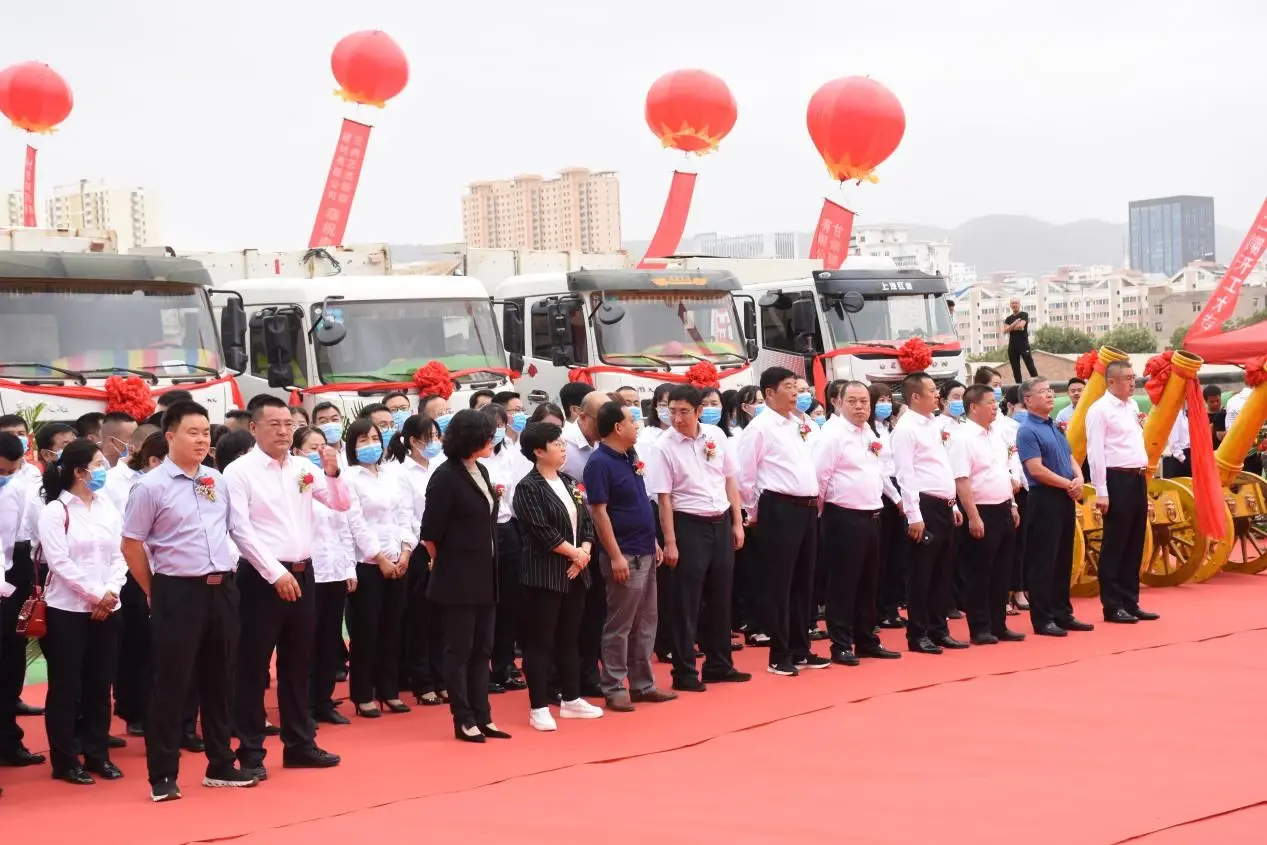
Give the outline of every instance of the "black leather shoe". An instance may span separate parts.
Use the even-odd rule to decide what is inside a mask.
[[[307,749],[283,752],[283,768],[331,768],[340,764],[341,758],[337,755],[314,746]]]
[[[201,753],[205,751],[205,744],[201,738],[195,733],[188,733],[183,735],[180,744],[181,749],[193,753]]]
[[[98,776],[104,780],[117,780],[123,777],[122,771],[114,764],[110,760],[104,761],[90,761],[86,763],[84,768],[89,772]]]
[[[1042,636],[1059,637],[1067,637],[1067,631],[1053,622],[1049,622],[1035,627],[1035,634]]]
[[[1160,615],[1156,613],[1145,611],[1139,608],[1135,608],[1129,611],[1129,612],[1140,621],[1154,621],[1160,619]]]
[[[855,649],[855,654],[860,658],[885,659],[900,659],[901,655],[899,652],[885,648],[882,646],[875,646],[873,647],[859,647]]]
[[[1104,621],[1109,623],[1120,624],[1136,624],[1140,619],[1123,609],[1118,609],[1104,614]]]
[[[915,642],[908,644],[908,650],[915,653],[935,655],[939,655],[943,653],[943,649],[934,643],[931,639],[924,637]]]
[[[110,749],[117,749],[126,747],[127,743],[124,738],[111,735],[107,739],[107,747]]]
[[[31,752],[21,744],[17,747],[0,753],[0,766],[11,767],[25,767],[44,764],[46,760],[44,755]]]
[[[810,630],[808,634],[810,641],[821,641],[829,639],[829,634],[824,630],[815,628]]]
[[[900,629],[905,627],[906,622],[900,615],[879,620],[878,627],[884,629]]]
[[[27,704],[19,698],[15,710],[15,714],[20,717],[32,717],[43,716],[45,713],[45,708]]]
[[[944,636],[934,640],[935,644],[945,649],[959,650],[969,648],[969,643],[963,642],[949,636]]]
[[[749,673],[743,672],[733,668],[723,674],[714,674],[704,673],[701,680],[705,683],[742,683],[750,681],[753,676]]]
[[[335,725],[346,725],[350,724],[350,720],[336,709],[332,707],[326,709],[315,711],[313,717],[315,722]]]
[[[466,728],[455,726],[455,738],[462,741],[471,743],[482,744],[486,742],[484,734],[474,727]],[[471,734],[467,731],[475,731]]]
[[[280,736],[282,730],[278,726],[266,723],[263,733],[265,737],[271,737]]]
[[[508,739],[512,738],[509,733],[489,725],[485,725],[478,728],[482,736],[491,739]]]
[[[95,779],[82,767],[78,766],[61,772],[53,772],[53,779],[62,781],[76,785],[92,785],[96,783]]]
[[[1018,642],[1023,641],[1027,638],[1024,633],[1015,631],[1008,629],[1006,629],[996,636],[998,640],[1002,642]]]
[[[672,683],[672,689],[679,691],[694,692],[703,692],[707,690],[706,684],[695,677],[685,677],[681,678],[675,678]]]
[[[345,670],[336,671],[335,680],[340,683],[348,680],[348,672]]]
[[[833,650],[831,656],[831,661],[837,664],[847,666],[859,666],[860,660],[852,650]]]
[[[145,734],[145,725],[141,722],[127,722],[126,732],[128,736],[139,737],[143,737]]]
[[[508,691],[521,691],[527,688],[527,683],[521,678],[510,677],[501,684]]]
[[[962,611],[958,609],[952,609],[947,615],[947,619],[956,620],[963,619],[964,615]]]
[[[505,686],[499,683],[489,682],[487,691],[489,695],[504,694],[507,690]]]
[[[1084,622],[1072,617],[1068,619],[1055,622],[1057,626],[1066,631],[1083,632],[1094,631],[1094,624]]]
[[[993,645],[999,643],[999,639],[991,633],[979,633],[972,635],[970,639],[971,645],[977,646],[984,645]]]

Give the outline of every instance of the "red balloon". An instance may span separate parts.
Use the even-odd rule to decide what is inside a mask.
[[[400,46],[385,31],[367,30],[349,34],[337,43],[331,55],[331,66],[334,77],[341,87],[337,94],[347,101],[381,108],[405,88],[409,78],[408,60]]]
[[[660,139],[664,147],[701,155],[713,151],[733,128],[737,119],[737,103],[729,88],[721,78],[702,70],[689,69],[670,72],[658,78],[647,93],[645,119],[652,132]]]
[[[16,128],[35,133],[49,133],[68,117],[73,107],[73,96],[70,88],[64,79],[47,65],[41,62],[31,61],[12,66],[0,73],[0,110]]]
[[[880,83],[866,77],[844,77],[826,83],[816,91],[810,101],[807,113],[808,132],[833,178],[839,181],[879,181],[872,172],[898,148],[906,126],[904,110],[895,95]]]

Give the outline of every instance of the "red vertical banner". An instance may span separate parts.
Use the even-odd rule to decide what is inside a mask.
[[[1231,318],[1236,306],[1244,279],[1251,273],[1267,251],[1267,200],[1263,205],[1223,277],[1202,311],[1185,336],[1185,342],[1220,332],[1225,321]]]
[[[825,270],[838,270],[848,255],[854,212],[829,199],[825,199],[816,229],[810,252],[810,259],[823,259]]]
[[[344,119],[338,142],[324,188],[309,243],[309,248],[342,245],[352,204],[359,180],[370,133],[372,126]]]
[[[23,227],[36,227],[37,223],[35,207],[36,163],[37,150],[32,145],[27,145],[26,150],[23,186]]]
[[[639,269],[656,269],[664,267],[666,263],[655,260],[675,253],[683,235],[693,195],[697,174],[675,171],[668,196],[656,231],[643,259],[638,265]]]

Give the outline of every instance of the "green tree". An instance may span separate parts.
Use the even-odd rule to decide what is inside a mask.
[[[1259,310],[1246,317],[1227,321],[1223,326],[1223,331],[1229,331],[1242,328],[1262,322],[1267,321],[1267,310]]]
[[[988,349],[982,352],[973,354],[967,356],[967,361],[972,362],[999,362],[1007,360],[1007,352],[1005,347],[997,347],[992,349]]]
[[[1184,338],[1191,327],[1189,323],[1176,327],[1169,339],[1168,348],[1174,349],[1178,349],[1182,348]]]
[[[1031,345],[1036,349],[1056,354],[1080,354],[1095,348],[1096,343],[1093,337],[1080,330],[1050,325],[1044,325],[1032,334]]]
[[[1121,324],[1113,328],[1099,339],[1099,345],[1108,345],[1128,354],[1147,353],[1157,352],[1156,338],[1146,327]]]

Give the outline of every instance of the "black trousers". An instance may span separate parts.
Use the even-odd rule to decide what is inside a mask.
[[[1184,449],[1184,456],[1183,460],[1178,460],[1169,455],[1165,456],[1162,460],[1162,477],[1169,478],[1191,477],[1191,449]]]
[[[672,573],[668,567],[661,566],[656,570],[657,586],[657,625],[654,652],[662,661],[673,652],[672,603],[670,578]],[[651,505],[655,521],[657,542],[663,547],[665,543],[661,526],[658,501],[653,499]]]
[[[404,618],[404,655],[402,665],[402,687],[412,690],[416,697],[445,690],[443,667],[443,624],[439,606],[429,600],[425,594],[431,575],[428,565],[430,558],[425,546],[420,543],[414,548],[406,578],[407,597]]]
[[[405,579],[386,579],[377,564],[361,562],[356,567],[358,587],[349,597],[349,649],[350,655],[349,696],[354,704],[362,705],[395,699],[399,696],[399,667],[403,621],[407,597],[408,571]]]
[[[1031,488],[1027,502],[1026,527],[1026,562],[1025,581],[1029,598],[1031,622],[1035,630],[1048,623],[1067,621],[1074,616],[1070,599],[1075,511],[1074,502],[1064,489],[1041,485]]]
[[[905,603],[907,563],[910,546],[905,534],[906,524],[902,513],[894,503],[885,498],[880,519],[880,543],[878,585],[876,599],[877,615],[882,619],[892,619],[899,617],[899,605]]]
[[[857,646],[876,647],[881,644],[874,632],[876,621],[876,594],[878,583],[882,523],[881,518],[882,510],[868,511],[841,508],[831,504],[825,504],[822,517],[828,554],[826,564],[829,570],[826,597],[826,621],[833,652],[851,651]]]
[[[1106,483],[1111,505],[1105,517],[1098,573],[1102,606],[1106,615],[1120,609],[1130,611],[1139,607],[1139,575],[1148,522],[1147,505],[1147,477],[1135,472],[1127,472],[1110,468],[1106,472]]]
[[[50,760],[54,774],[60,774],[81,765],[84,760],[97,763],[109,761],[108,741],[111,716],[111,685],[115,670],[118,651],[120,619],[116,612],[101,621],[93,621],[90,613],[67,611],[49,607],[47,611],[48,632],[40,644],[48,666],[48,686],[45,704],[45,724],[50,746]]]
[[[824,521],[820,515],[817,530],[817,538],[813,584],[811,590],[811,631],[817,628],[817,612],[819,607],[825,607],[827,600],[829,573],[828,554],[826,540],[826,532]]]
[[[1020,528],[1014,532],[1013,557],[1009,579],[1011,592],[1025,592],[1025,561],[1027,522],[1028,490],[1023,487],[1014,492],[1021,520]]]
[[[551,666],[556,667],[563,700],[570,701],[580,697],[580,678],[577,636],[585,606],[586,589],[580,578],[569,581],[567,593],[533,587],[522,587],[520,606],[523,636],[523,669],[529,692],[530,707],[536,710],[550,705]]]
[[[121,606],[116,614],[120,617],[118,658],[114,689],[116,714],[126,723],[143,723],[152,687],[153,669],[149,606],[145,593],[129,572],[120,595]]]
[[[343,649],[344,645],[343,622],[347,594],[347,581],[340,580],[313,584],[314,601],[313,654],[309,705],[313,712],[324,712],[334,708],[333,697],[337,675],[343,666]]]
[[[976,505],[985,529],[983,538],[972,538],[966,520],[961,529],[963,548],[960,565],[965,577],[965,605],[970,633],[974,635],[990,633],[998,635],[1006,630],[1006,615],[1011,575],[1015,552],[1015,527],[1010,503]]]
[[[499,589],[491,662],[491,680],[501,684],[508,680],[515,665],[515,651],[516,639],[519,628],[518,611],[520,593],[519,574],[521,543],[517,521],[513,520],[498,525],[498,567]]]
[[[735,574],[732,592],[732,618],[734,627],[750,634],[759,632],[761,623],[761,571],[759,551],[758,526],[745,527],[745,545],[735,553]]]
[[[1024,350],[1009,348],[1008,356],[1013,376],[1014,382],[1019,385],[1022,380],[1022,376],[1020,364],[1023,359],[1031,377],[1037,376],[1038,374],[1030,349],[1026,348]]]
[[[673,517],[679,560],[668,580],[670,593],[672,672],[674,678],[697,678],[695,648],[698,642],[705,656],[703,670],[705,675],[723,676],[732,670],[730,617],[734,572],[733,521],[729,513],[714,521],[675,511]],[[662,566],[659,571],[670,569]]]
[[[0,751],[16,750],[22,743],[24,733],[17,720],[16,709],[24,685],[26,669],[26,638],[16,635],[17,617],[31,590],[33,572],[30,555],[30,543],[20,541],[14,545],[12,566],[4,578],[15,589],[11,596],[0,601],[0,639],[4,640],[0,648]]]
[[[578,637],[578,647],[580,664],[581,682],[583,688],[598,688],[601,681],[599,666],[602,655],[602,635],[606,620],[607,606],[605,581],[599,566],[593,566],[589,568],[592,582],[586,594],[585,606]]]
[[[456,727],[484,726],[492,721],[488,695],[490,658],[495,626],[496,604],[441,604],[444,630],[444,672],[449,695],[450,710]]]
[[[924,637],[935,639],[948,636],[947,616],[952,604],[951,583],[957,540],[952,507],[947,500],[921,494],[919,501],[925,536],[919,544],[908,541],[910,560],[908,583],[908,623],[906,629],[908,644],[914,644]]]
[[[761,597],[764,632],[770,637],[770,666],[807,658],[811,653],[808,632],[812,620],[811,595],[816,552],[818,522],[816,501],[800,497],[790,497],[768,491],[761,494],[757,515],[762,529],[758,533],[758,558],[764,574]]]
[[[230,712],[240,630],[240,594],[232,573],[224,573],[219,584],[208,584],[206,578],[187,578],[153,575],[150,604],[154,667],[153,691],[146,719],[146,751],[150,782],[178,777],[180,744],[185,725],[185,707],[192,684],[196,686],[209,768],[232,767],[235,759],[230,746],[231,723]]]

